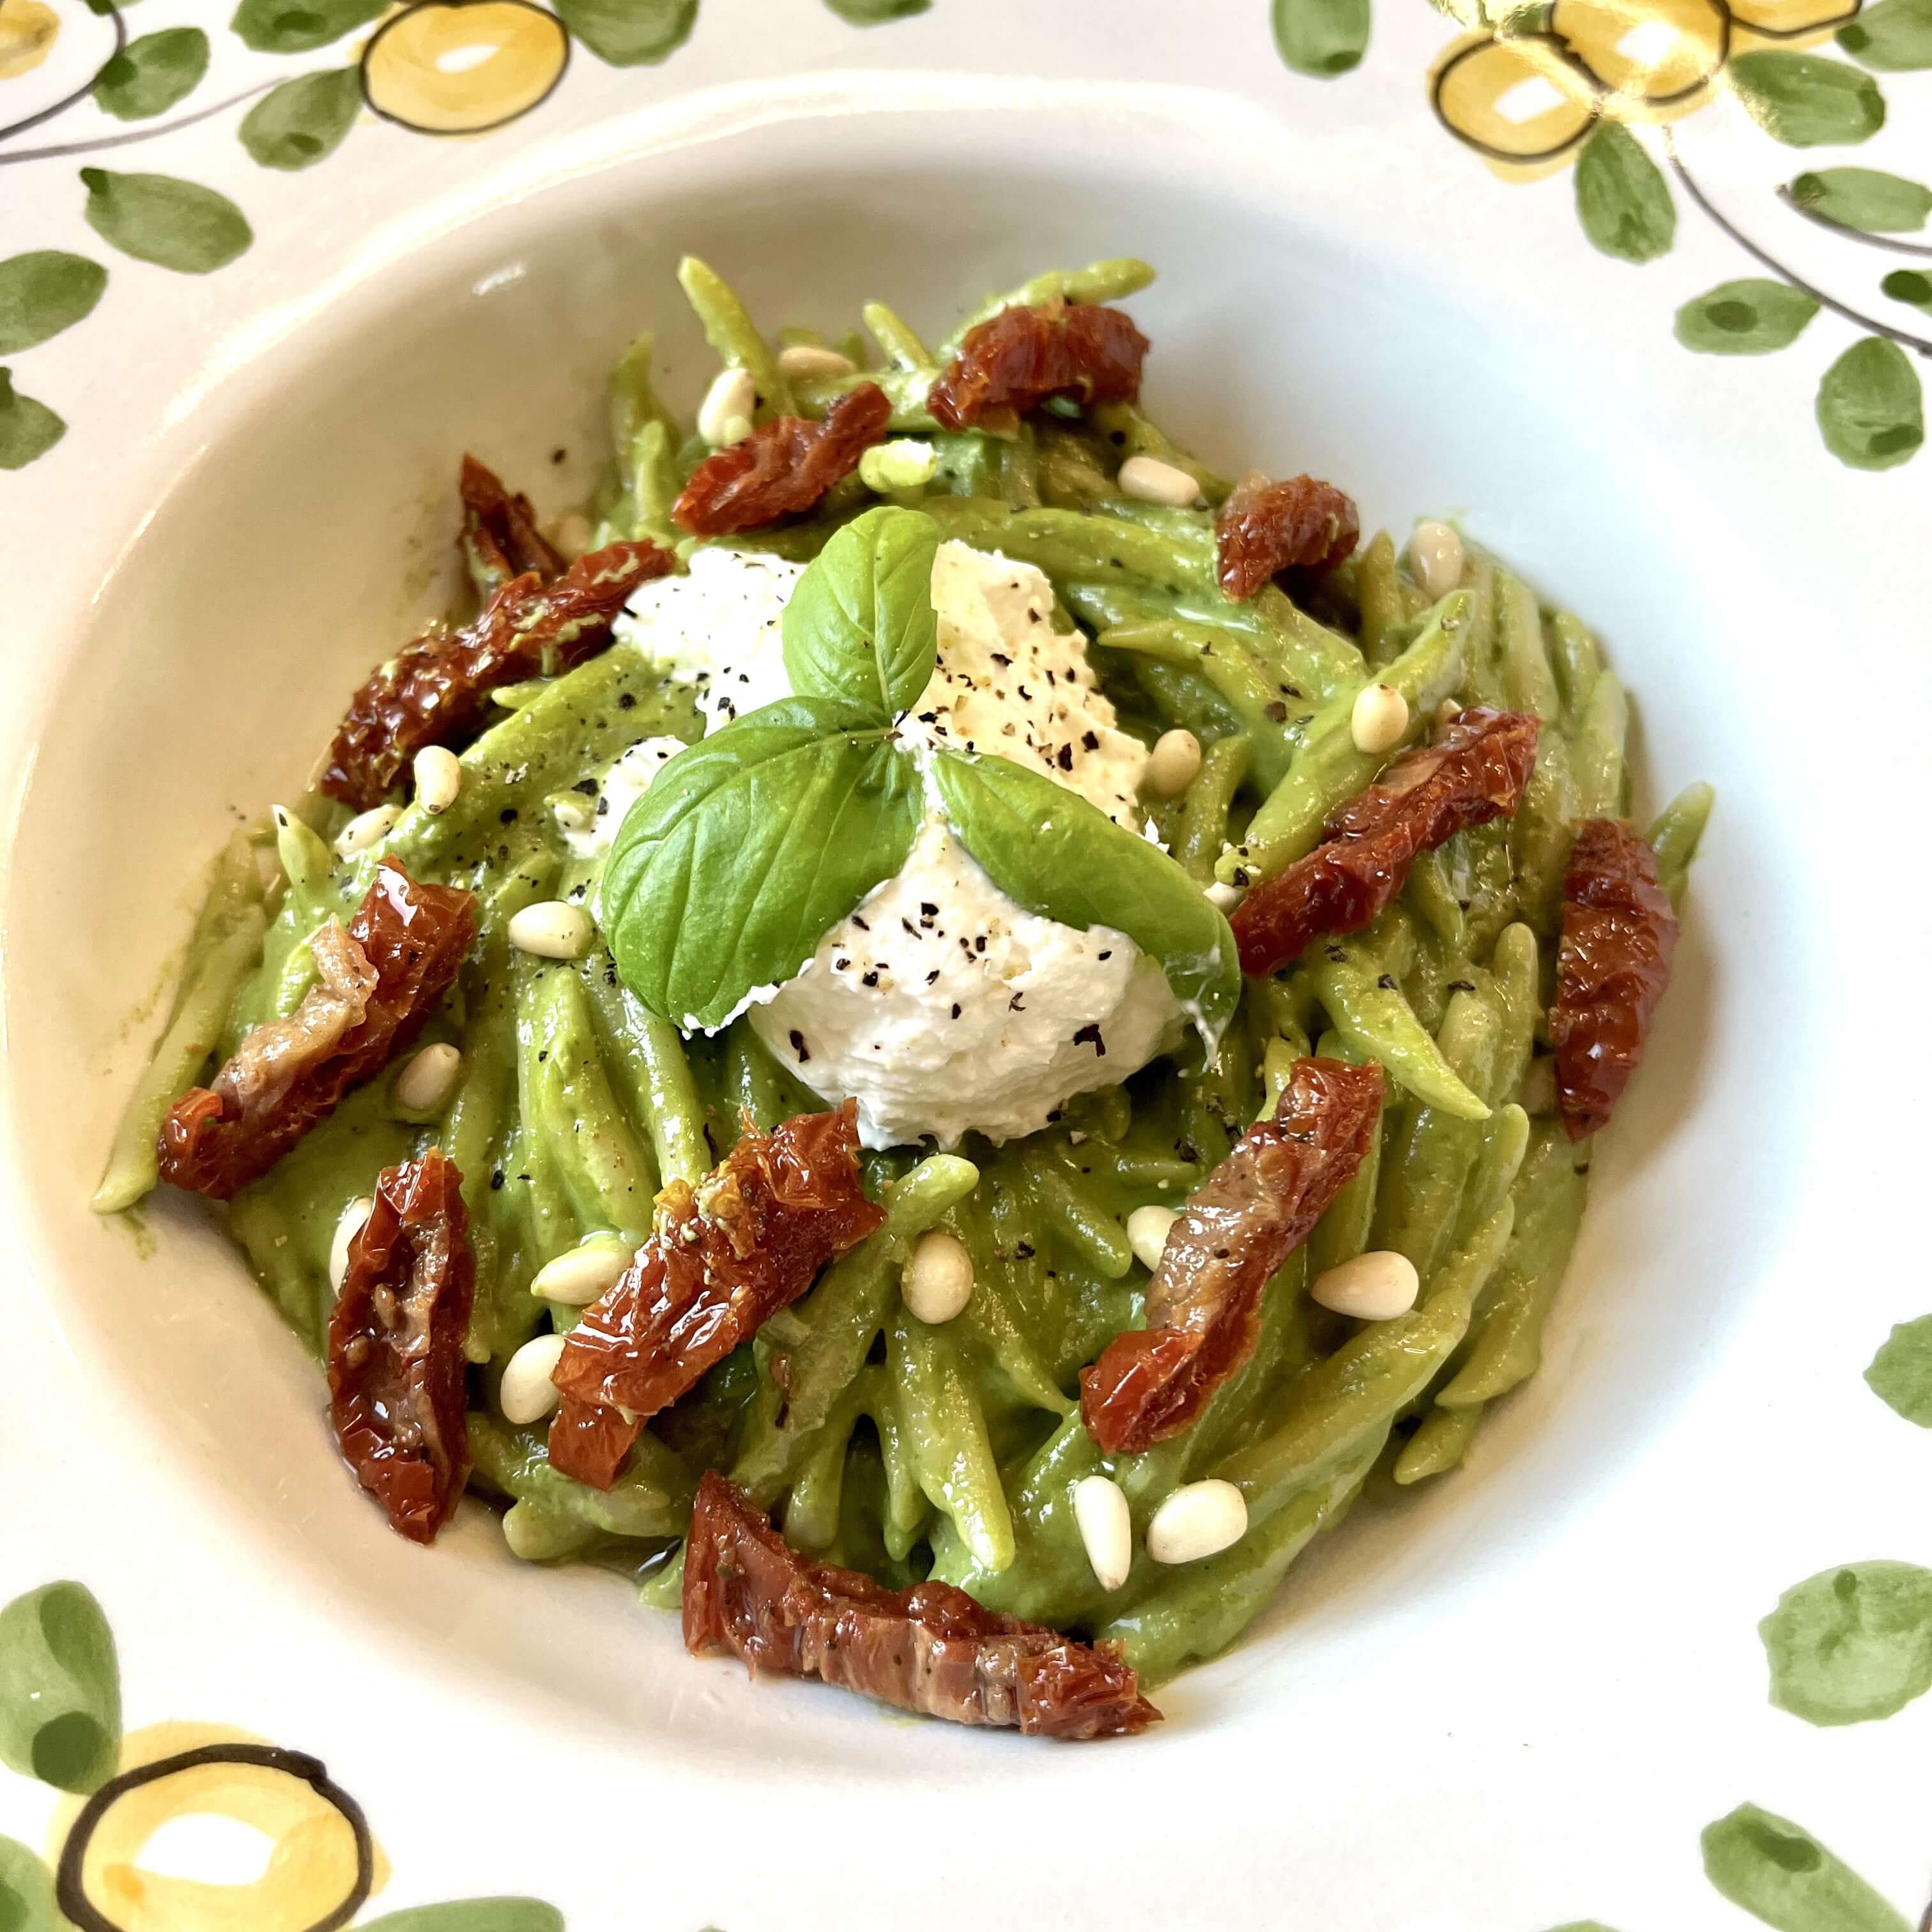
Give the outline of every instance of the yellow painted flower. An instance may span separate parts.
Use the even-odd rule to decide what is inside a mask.
[[[556,15],[528,0],[423,0],[392,16],[369,43],[362,61],[363,87],[369,105],[385,117],[422,132],[443,134],[477,133],[501,125],[535,107],[550,94],[562,76],[569,56],[570,35]]]
[[[50,1829],[49,1862],[58,1868],[76,1858],[82,1894],[107,1921],[129,1932],[304,1932],[347,1904],[358,1904],[386,1883],[389,1868],[352,1800],[331,1784],[316,1761],[223,1726],[177,1722],[152,1725],[123,1738],[118,1774],[103,1795],[87,1804],[72,1798],[59,1804]],[[266,1841],[266,1865],[254,1882],[220,1884],[154,1871],[142,1864],[143,1854],[164,1826],[187,1817],[219,1817],[251,1828]]]
[[[0,81],[19,77],[33,70],[46,58],[59,32],[59,22],[51,7],[38,0],[0,0]]]
[[[1663,123],[1706,105],[1737,56],[1761,46],[1809,44],[1858,13],[1861,0],[1563,0],[1475,20],[1461,0],[1450,10],[1472,31],[1445,50],[1431,74],[1431,100],[1444,125],[1507,177],[1533,178],[1568,160],[1600,121]]]

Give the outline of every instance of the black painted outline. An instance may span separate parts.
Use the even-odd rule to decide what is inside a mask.
[[[1601,116],[1604,90],[1600,82],[1576,60],[1565,43],[1552,34],[1540,32],[1504,37],[1492,34],[1458,51],[1436,71],[1430,82],[1430,105],[1438,122],[1453,138],[1474,152],[1502,164],[1532,168],[1556,160],[1577,148],[1594,130]],[[1442,94],[1450,75],[1463,62],[1496,45],[1547,45],[1559,60],[1585,79],[1593,96],[1582,125],[1573,136],[1549,148],[1528,154],[1499,148],[1472,137],[1454,124],[1443,106]]]
[[[114,46],[109,55],[76,91],[18,122],[0,127],[0,140],[4,140],[53,118],[89,97],[107,66],[124,52],[128,43],[125,20],[116,0],[104,0],[113,26]]]
[[[533,0],[416,0],[385,21],[365,46],[357,68],[363,104],[381,119],[414,134],[440,138],[464,138],[491,131],[508,124],[543,105],[562,84],[568,70],[574,49],[574,38],[562,16]],[[434,8],[438,10],[459,10],[465,6],[488,4],[508,5],[538,16],[555,28],[562,40],[562,57],[550,84],[537,98],[500,118],[473,127],[458,129],[428,128],[385,110],[372,98],[368,64],[387,34],[419,12]]]
[[[84,1891],[83,1875],[86,1853],[100,1822],[122,1796],[135,1790],[204,1766],[224,1763],[257,1766],[305,1782],[350,1825],[356,1849],[356,1873],[350,1892],[341,1902],[303,1932],[336,1932],[349,1924],[374,1890],[374,1846],[365,1815],[356,1800],[328,1778],[326,1766],[318,1759],[278,1746],[232,1744],[208,1745],[178,1754],[122,1774],[103,1785],[87,1802],[70,1828],[62,1852],[56,1877],[56,1901],[79,1932],[127,1932],[125,1928],[99,1910]]]
[[[1678,106],[1714,86],[1723,75],[1731,56],[1735,20],[1727,0],[1700,0],[1710,10],[1718,22],[1718,35],[1715,64],[1710,73],[1666,94],[1647,94],[1616,87],[1589,65],[1586,58],[1564,33],[1560,23],[1563,0],[1556,0],[1550,14],[1549,34],[1559,44],[1562,58],[1591,82],[1600,98],[1650,110]]]
[[[145,126],[124,133],[87,140],[12,152],[0,151],[0,166],[110,150],[154,138],[212,118],[284,84],[280,80],[269,80],[214,104],[166,122]]]

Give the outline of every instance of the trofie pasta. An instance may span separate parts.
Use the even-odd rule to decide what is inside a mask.
[[[125,1209],[164,1178],[214,1198],[260,1284],[328,1375],[344,1456],[404,1534],[430,1540],[466,1479],[518,1558],[618,1570],[704,1647],[964,1720],[1073,1738],[1136,1732],[1156,1716],[1144,1690],[1229,1644],[1371,1480],[1406,1486],[1456,1467],[1492,1405],[1530,1376],[1584,1210],[1591,1144],[1643,1051],[1712,794],[1693,784],[1643,833],[1630,826],[1624,693],[1586,628],[1442,524],[1356,549],[1354,502],[1322,478],[1221,478],[1156,428],[1138,400],[1160,352],[1117,307],[1151,272],[1119,260],[1046,276],[982,305],[936,347],[881,304],[837,345],[798,329],[769,339],[703,263],[680,274],[723,369],[695,432],[656,396],[646,335],[612,377],[613,464],[595,503],[555,524],[468,457],[455,518],[472,604],[396,651],[313,736],[331,751],[321,788],[269,812],[220,856],[171,1015],[112,1151],[96,1206]]]

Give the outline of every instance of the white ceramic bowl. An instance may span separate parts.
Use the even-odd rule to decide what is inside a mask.
[[[112,565],[32,681],[17,830],[4,875],[8,1195],[34,1284],[86,1376],[154,1458],[322,1621],[530,1764],[585,1761],[663,1780],[785,1777],[818,1802],[888,1807],[916,1789],[971,1829],[1027,1786],[1038,1801],[1118,1806],[1150,1780],[1204,1804],[1291,1732],[1340,1778],[1381,1776],[1360,1713],[1442,1729],[1466,1688],[1438,1672],[1426,1696],[1396,1664],[1434,1628],[1501,1614],[1516,1568],[1586,1520],[1622,1469],[1656,1444],[1712,1370],[1783,1225],[1820,1038],[1787,1024],[1819,986],[1794,867],[1809,838],[1780,774],[1800,726],[1743,668],[1765,616],[1722,524],[1678,515],[1682,454],[1641,395],[1579,368],[1547,316],[1414,236],[1390,247],[1292,187],[1311,162],[1292,137],[1232,102],[1154,89],[985,90],[898,80],[706,96],[556,142],[360,238],[344,268],[326,232],[212,369],[184,372],[110,491]],[[429,1554],[394,1539],[334,1457],[319,1379],[196,1203],[157,1200],[148,1256],[86,1204],[210,851],[237,818],[300,788],[350,686],[446,596],[455,460],[471,448],[552,512],[582,494],[602,458],[604,376],[634,330],[656,327],[675,398],[694,399],[707,362],[672,276],[687,249],[712,259],[764,320],[841,326],[874,295],[935,330],[964,302],[1042,266],[1131,251],[1158,265],[1161,280],[1132,306],[1155,343],[1148,390],[1154,413],[1216,460],[1328,476],[1358,494],[1367,527],[1446,511],[1597,627],[1636,699],[1643,808],[1697,776],[1720,792],[1676,976],[1647,1065],[1600,1156],[1588,1222],[1542,1374],[1495,1420],[1470,1470],[1355,1520],[1292,1576],[1280,1602],[1232,1654],[1168,1691],[1168,1726],[1132,1751],[1043,1752],[1015,1740],[885,1720],[861,1701],[685,1658],[672,1621],[638,1612],[611,1578],[518,1566],[478,1508]],[[831,1900],[883,1898],[886,1877],[852,1847],[815,1854],[794,1923],[835,1922]],[[1185,1898],[1150,1848],[1126,1861],[1156,1898]],[[1304,1852],[1326,1871],[1349,1828],[1325,1811]],[[936,1922],[984,1922],[964,1895],[935,1903]],[[1052,1870],[1046,1850],[1015,1853],[1009,1876]]]

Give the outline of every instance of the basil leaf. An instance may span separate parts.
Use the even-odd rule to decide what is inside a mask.
[[[1082,929],[1104,925],[1121,931],[1160,964],[1175,995],[1213,1052],[1234,1012],[1241,985],[1237,950],[1228,922],[1174,862],[1073,792],[1008,760],[940,752],[932,759],[932,775],[945,815],[962,844],[1003,892],[1030,912]]]
[[[870,709],[818,698],[792,698],[750,713],[672,758],[627,815],[614,843],[602,886],[602,920],[622,978],[650,1009],[688,1028],[719,1027],[754,989],[790,978],[828,931],[905,862],[922,814],[919,773]]]
[[[796,693],[865,708],[876,723],[886,724],[916,703],[931,679],[937,661],[938,626],[929,586],[940,532],[933,519],[919,512],[888,506],[870,510],[838,531],[805,572],[785,608],[782,625],[783,656],[789,680]]]

